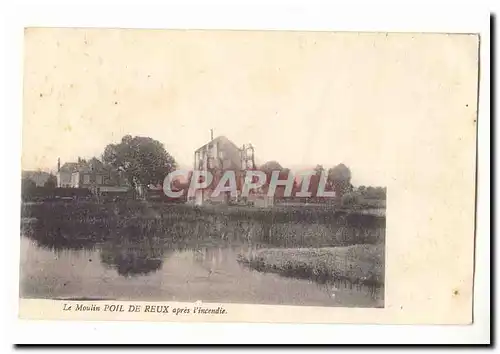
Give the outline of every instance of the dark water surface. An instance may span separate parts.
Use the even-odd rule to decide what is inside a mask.
[[[364,287],[358,287],[343,283],[318,284],[311,281],[284,277],[274,274],[260,273],[242,266],[236,261],[238,253],[247,251],[252,246],[228,247],[201,247],[197,249],[172,249],[155,254],[149,250],[127,245],[109,247],[105,244],[97,244],[91,249],[49,249],[38,246],[36,241],[23,236],[21,240],[21,269],[20,292],[23,298],[51,298],[64,299],[75,298],[158,301],[191,301],[270,304],[322,306],[344,306],[371,307],[383,305],[383,290]]]
[[[312,211],[261,212],[252,214],[221,211],[198,211],[182,206],[165,206],[147,205],[142,211],[138,205],[105,205],[42,204],[23,208],[21,247],[20,295],[27,298],[76,299],[110,299],[120,300],[208,302],[327,306],[368,307],[383,306],[383,289],[340,282],[321,284],[308,280],[286,277],[276,274],[255,271],[237,262],[238,254],[265,247],[321,247],[344,246],[349,244],[383,242],[385,235],[385,219],[364,216],[338,217],[329,212],[320,213]]]

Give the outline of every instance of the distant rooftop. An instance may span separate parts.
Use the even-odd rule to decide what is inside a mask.
[[[61,166],[60,171],[65,172],[71,172],[71,173],[79,171],[80,172],[91,172],[89,171],[103,172],[108,170],[104,164],[96,158],[93,158],[88,161],[83,160],[79,162],[67,162]]]
[[[241,150],[236,144],[226,137],[222,135],[215,138],[202,146],[196,150],[194,151],[196,152],[204,149],[209,145],[215,143],[220,142],[223,144],[228,144],[232,145],[235,149]]]

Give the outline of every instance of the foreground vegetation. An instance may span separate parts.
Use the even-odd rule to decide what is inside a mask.
[[[54,243],[71,243],[77,240],[84,242],[98,242],[113,238],[129,237],[136,238],[155,236],[170,241],[178,241],[187,240],[195,242],[206,239],[265,243],[270,246],[283,247],[321,247],[383,242],[385,231],[385,218],[368,215],[348,215],[319,208],[278,208],[274,210],[264,210],[256,208],[221,207],[217,208],[195,208],[190,205],[141,202],[126,202],[103,204],[87,202],[23,204],[22,213],[23,218],[35,218],[38,222],[22,226],[24,230],[40,235]]]
[[[182,248],[238,246],[248,244],[261,249],[239,257],[239,261],[257,270],[275,272],[283,275],[323,281],[331,279],[349,281],[356,284],[377,285],[383,284],[385,217],[337,212],[323,207],[278,207],[270,210],[224,206],[209,208],[197,208],[189,205],[127,201],[115,203],[101,204],[87,201],[23,204],[21,233],[35,240],[39,246],[51,249],[92,249],[98,244],[107,249],[140,249],[136,253],[145,259],[142,269],[160,265],[158,252]],[[103,255],[106,263],[122,263],[120,258]]]
[[[354,284],[372,285],[379,286],[384,285],[384,246],[380,244],[374,245],[362,244],[343,247],[309,248],[284,248],[262,249],[244,254],[240,254],[238,261],[258,271],[273,272],[281,275],[311,279],[319,281],[336,280],[347,280]]]

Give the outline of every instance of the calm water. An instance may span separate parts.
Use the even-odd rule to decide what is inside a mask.
[[[244,267],[236,261],[238,253],[247,251],[252,247],[247,245],[236,247],[227,246],[193,247],[160,247],[152,240],[140,244],[123,241],[111,243],[98,243],[80,248],[62,246],[57,249],[39,245],[36,240],[21,236],[21,262],[20,295],[25,298],[88,299],[142,300],[147,301],[182,301],[193,302],[199,300],[211,302],[274,304],[292,305],[369,307],[383,306],[383,290],[341,283],[318,284],[311,281],[284,277],[276,274],[262,273]]]

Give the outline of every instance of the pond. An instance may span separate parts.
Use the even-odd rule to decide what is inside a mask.
[[[205,245],[189,246],[183,245],[159,247],[154,239],[139,242],[123,239],[111,242],[100,242],[82,247],[69,243],[56,248],[37,241],[35,236],[21,236],[20,296],[26,298],[110,300],[177,301],[193,302],[199,300],[206,302],[322,306],[365,307],[383,307],[383,288],[373,288],[341,282],[321,284],[306,280],[285,277],[275,274],[261,273],[243,266],[237,262],[237,254],[257,246],[248,244],[232,245]]]
[[[259,272],[239,263],[237,255],[261,248],[335,247],[356,244],[385,244],[385,218],[363,215],[338,215],[329,210],[314,208],[276,208],[270,211],[235,208],[197,209],[183,205],[135,203],[116,204],[72,203],[42,203],[34,205],[22,205],[20,295],[26,298],[135,300],[152,301],[202,301],[207,302],[359,307],[383,307],[384,288],[363,286],[343,281],[320,283],[291,274],[288,278],[279,274]]]

